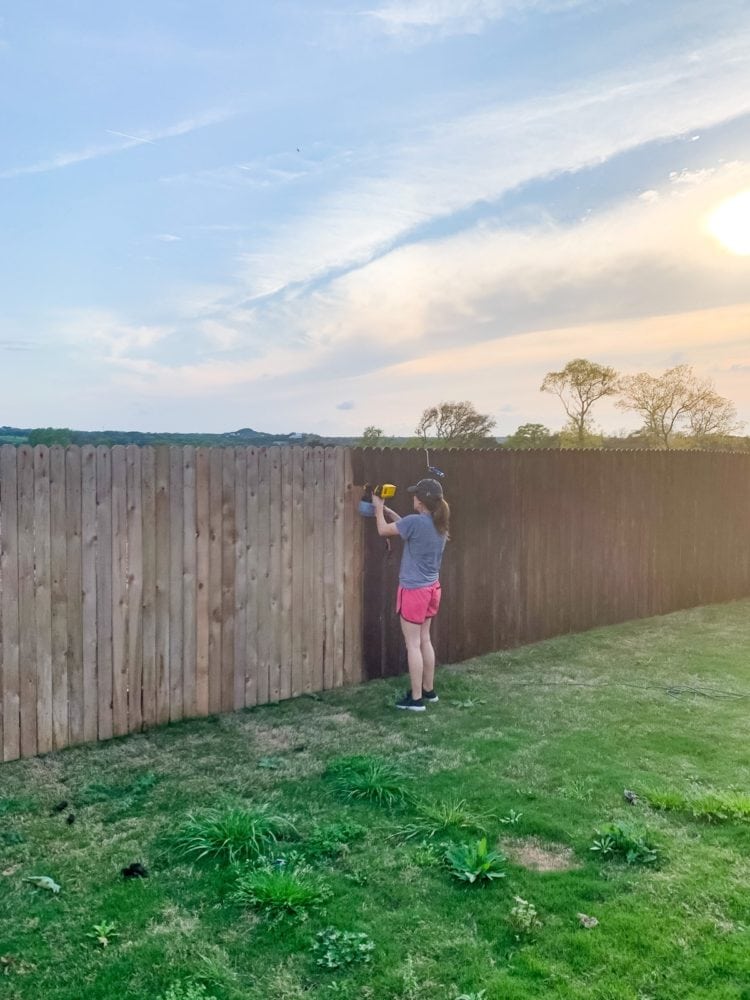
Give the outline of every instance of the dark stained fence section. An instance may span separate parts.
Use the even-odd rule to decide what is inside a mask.
[[[432,451],[429,460],[446,474],[442,484],[451,507],[451,535],[442,569],[443,604],[433,632],[438,660],[447,663],[561,634],[750,595],[750,455],[689,451],[685,452],[448,450]],[[372,678],[403,673],[407,667],[395,604],[401,541],[395,538],[389,547],[377,534],[373,521],[364,521],[364,578],[363,655],[365,676]],[[399,449],[355,449],[351,457],[355,484],[392,482],[399,490],[391,506],[403,515],[412,511],[412,501],[405,488],[429,474],[424,451]]]

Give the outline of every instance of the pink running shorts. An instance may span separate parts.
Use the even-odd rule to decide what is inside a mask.
[[[441,583],[437,581],[431,585],[414,589],[408,589],[398,586],[396,609],[403,619],[411,623],[422,624],[437,614],[441,598]]]

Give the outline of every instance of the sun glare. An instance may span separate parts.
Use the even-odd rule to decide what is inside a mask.
[[[740,255],[750,255],[750,190],[740,193],[719,205],[710,216],[708,224],[709,231],[730,252]]]

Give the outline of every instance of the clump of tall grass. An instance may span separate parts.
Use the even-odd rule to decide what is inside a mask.
[[[400,769],[391,762],[374,756],[364,755],[353,755],[334,759],[329,764],[325,775],[336,792],[343,797],[352,800],[362,800],[385,806],[392,806],[411,800],[412,795],[409,789],[407,780]]]
[[[428,839],[450,831],[469,830],[484,834],[493,818],[490,814],[474,813],[465,799],[452,798],[444,801],[435,802],[424,800],[416,803],[418,818],[400,829],[396,836],[407,840],[415,838]]]
[[[310,910],[323,904],[332,894],[330,888],[306,865],[298,861],[290,863],[280,860],[275,862],[267,861],[257,865],[239,868],[235,885],[229,896],[232,901],[259,911],[267,918],[274,921],[285,917],[295,919],[306,919]]]
[[[671,789],[665,790],[652,790],[644,793],[648,803],[652,808],[665,811],[674,811],[688,813],[697,819],[704,819],[710,822],[717,821],[750,821],[750,795],[734,791],[709,792],[690,796]]]
[[[193,861],[208,859],[227,864],[256,860],[275,847],[279,840],[293,838],[297,834],[291,820],[283,816],[273,815],[266,806],[248,807],[229,807],[209,809],[200,813],[190,814],[184,824],[168,838],[168,848],[178,857]]]

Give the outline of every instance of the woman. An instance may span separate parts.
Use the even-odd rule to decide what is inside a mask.
[[[441,595],[439,572],[448,533],[450,512],[439,481],[432,479],[424,479],[407,489],[413,496],[414,513],[403,518],[385,506],[381,498],[373,496],[377,529],[381,537],[400,536],[405,543],[400,566],[397,605],[406,646],[411,688],[397,704],[396,708],[420,712],[425,710],[425,702],[438,702],[438,697],[434,689],[435,655],[430,636],[431,621],[438,611]]]

